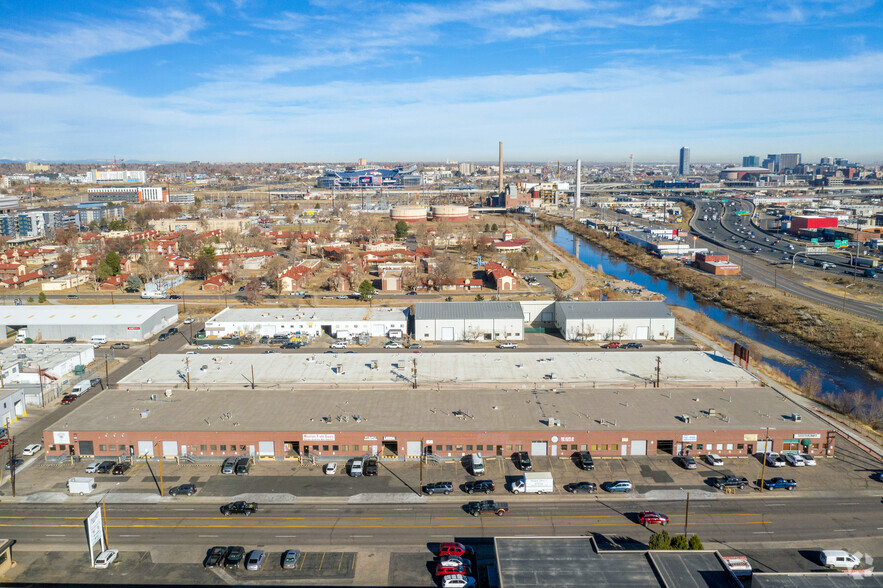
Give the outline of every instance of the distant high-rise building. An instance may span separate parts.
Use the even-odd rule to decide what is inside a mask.
[[[779,155],[775,154],[768,154],[766,158],[763,161],[761,166],[766,168],[773,172],[777,172],[780,168],[779,163]]]
[[[801,163],[801,153],[784,153],[779,156],[779,164],[778,171],[793,170]]]
[[[831,165],[833,161],[831,157],[822,157],[819,164],[822,165]]]
[[[463,162],[464,163],[459,163],[458,170],[461,176],[471,176],[475,171],[475,164],[471,163]]]
[[[849,162],[848,163],[848,159],[842,158],[835,158],[834,161],[834,165],[839,166],[847,166]]]
[[[363,167],[367,166],[367,162],[366,158],[360,158],[358,161],[358,166]]]
[[[744,156],[742,159],[742,167],[760,167],[761,163],[761,160],[759,156]]]
[[[687,146],[680,148],[679,158],[679,162],[678,171],[679,175],[689,175],[691,172],[690,154],[690,150]]]

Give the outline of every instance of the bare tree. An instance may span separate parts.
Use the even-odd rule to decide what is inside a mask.
[[[166,261],[161,255],[149,249],[145,246],[138,261],[142,268],[146,281],[151,281],[164,273]]]
[[[263,276],[267,283],[276,289],[278,294],[281,290],[281,282],[279,279],[280,274],[284,272],[289,266],[289,262],[286,258],[277,255],[269,260],[263,267],[264,272]]]
[[[190,231],[184,231],[177,240],[179,253],[185,257],[192,258],[197,254],[200,248],[200,243],[195,233]]]
[[[250,304],[255,305],[260,304],[263,300],[263,294],[260,278],[252,278],[246,286],[245,294],[246,296],[246,301]]]
[[[237,257],[231,257],[225,272],[230,280],[230,287],[231,291],[235,289],[236,282],[244,278],[245,274],[246,273],[241,260]]]
[[[528,258],[524,253],[518,252],[511,252],[505,256],[507,266],[512,270],[519,273],[524,271],[528,266]]]
[[[625,338],[625,337],[628,332],[628,326],[624,323],[622,323],[615,331],[617,338],[621,339]]]

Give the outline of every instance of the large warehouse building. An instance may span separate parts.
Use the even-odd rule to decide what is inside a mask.
[[[522,341],[524,333],[524,315],[520,303],[513,301],[489,301],[485,302],[419,302],[415,303],[414,339],[420,341]]]
[[[833,448],[833,432],[812,413],[787,417],[797,408],[772,389],[760,386],[752,375],[722,357],[702,352],[604,352],[514,353],[489,351],[485,353],[433,354],[241,354],[163,355],[128,375],[112,395],[102,397],[101,406],[79,405],[43,432],[48,459],[74,455],[85,457],[151,456],[162,450],[163,456],[216,459],[239,454],[271,459],[304,457],[335,458],[374,454],[391,459],[413,459],[425,452],[455,460],[476,451],[499,456],[525,450],[535,456],[564,456],[583,449],[600,456],[716,453],[724,456],[749,455],[768,449],[827,455]],[[256,389],[242,390],[242,374],[254,367]],[[653,386],[657,356],[661,357],[662,375],[658,389]],[[190,384],[181,375],[190,367]]]
[[[557,328],[566,340],[607,340],[618,339],[642,341],[647,340],[668,340],[674,338],[676,330],[676,320],[674,316],[663,302],[653,301],[586,301],[582,302],[555,302],[555,320]]]
[[[50,305],[42,306],[28,305],[0,306],[0,325],[5,326],[5,335],[10,336],[20,329],[27,329],[27,336],[37,341],[60,341],[73,336],[79,341],[88,341],[92,336],[103,335],[110,341],[143,341],[178,321],[178,305],[119,304],[113,305]]]
[[[348,338],[363,335],[382,337],[390,336],[391,330],[402,336],[407,333],[408,309],[403,307],[313,307],[306,306],[299,308],[283,308],[271,309],[227,308],[205,322],[205,329],[207,337],[247,336],[304,335],[317,338],[324,332],[336,337]]]

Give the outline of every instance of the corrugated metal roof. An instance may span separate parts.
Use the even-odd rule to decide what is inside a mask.
[[[659,301],[579,301],[575,302],[557,302],[555,313],[567,320],[596,319],[608,319],[613,318],[620,319],[673,318],[672,314],[666,305]]]
[[[0,306],[0,324],[11,325],[91,325],[98,324],[105,325],[122,324],[129,325],[143,322],[158,314],[169,316],[177,313],[177,305],[127,304],[101,305],[70,305],[54,304],[45,306],[27,305],[16,305]]]
[[[415,302],[415,320],[464,320],[487,319],[514,319],[523,320],[523,313],[520,303],[512,301],[477,301],[473,302]]]

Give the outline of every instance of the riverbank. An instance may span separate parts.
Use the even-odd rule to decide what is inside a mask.
[[[774,289],[739,278],[723,278],[702,274],[675,261],[655,258],[640,248],[570,220],[541,214],[537,220],[560,226],[651,275],[665,280],[692,293],[695,297],[720,307],[786,336],[790,336],[825,352],[857,363],[879,380],[883,380],[883,326],[788,295]]]

